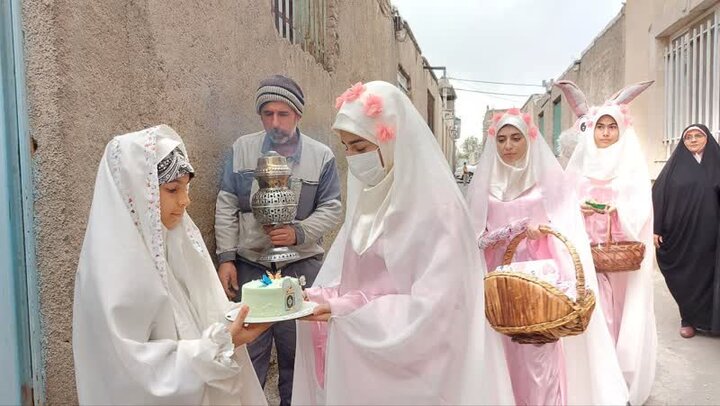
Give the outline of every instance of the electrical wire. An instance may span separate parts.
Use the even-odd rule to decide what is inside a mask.
[[[465,82],[478,83],[488,84],[503,85],[515,86],[534,87],[545,87],[542,85],[522,83],[500,82],[490,81],[485,81],[472,79],[468,79],[452,77],[448,77],[448,79],[453,80]]]

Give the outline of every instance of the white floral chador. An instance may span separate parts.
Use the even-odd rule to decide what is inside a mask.
[[[170,230],[163,228],[160,215],[158,163],[177,148],[187,157],[181,138],[170,128],[163,125],[116,137],[108,145],[99,166],[91,209],[76,276],[73,321],[73,346],[78,396],[80,404],[193,404],[265,404],[265,399],[244,346],[235,348],[222,317],[230,307],[215,273],[212,262],[196,226],[186,213],[178,226]]]

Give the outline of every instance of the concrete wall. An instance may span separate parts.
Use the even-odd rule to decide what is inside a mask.
[[[454,153],[454,142],[448,128],[443,120],[443,102],[440,91],[440,85],[434,71],[427,69],[428,63],[422,55],[420,46],[415,38],[409,25],[404,21],[402,30],[396,35],[396,41],[398,56],[398,65],[409,78],[410,86],[409,96],[413,103],[428,123],[429,121],[428,103],[433,103],[433,131],[440,146],[449,164],[453,161]],[[428,93],[432,96],[432,100],[428,97]]]
[[[198,173],[192,188],[193,205],[188,209],[212,250],[214,245],[213,230],[214,203],[220,179],[221,163],[237,136],[262,129],[254,109],[254,95],[259,79],[278,72],[295,78],[306,94],[306,112],[300,124],[302,131],[333,147],[342,174],[347,172],[340,144],[329,128],[334,118],[334,98],[354,82],[380,79],[395,83],[398,58],[389,0],[342,1],[330,0],[330,22],[336,44],[331,73],[311,55],[279,36],[273,24],[270,1],[118,0],[114,1],[70,0],[23,1],[23,20],[31,132],[40,144],[35,157],[37,259],[43,324],[47,403],[53,404],[76,403],[71,342],[71,325],[74,276],[92,197],[96,169],[105,146],[113,136],[164,122],[176,129],[188,145],[190,157]],[[411,72],[420,72],[412,52],[402,51]],[[418,93],[418,110],[426,112],[426,89]]]

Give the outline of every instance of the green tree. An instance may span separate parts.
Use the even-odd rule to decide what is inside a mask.
[[[478,162],[482,150],[482,146],[480,140],[474,136],[470,136],[464,139],[458,151],[457,156],[458,165],[468,161],[468,164],[473,164]]]

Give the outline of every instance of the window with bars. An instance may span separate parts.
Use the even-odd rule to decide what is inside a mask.
[[[410,90],[411,88],[410,79],[401,66],[399,66],[397,73],[397,86],[410,98]]]
[[[276,29],[282,37],[288,39],[291,43],[300,45],[302,49],[309,53],[329,71],[334,70],[334,54],[337,43],[334,33],[335,28],[331,21],[336,21],[331,16],[335,11],[334,0],[271,0],[272,10]]]
[[[668,158],[680,140],[682,130],[687,126],[694,123],[706,124],[716,136],[720,130],[720,10],[716,9],[672,38],[664,53],[665,75],[665,127],[664,142]]]

